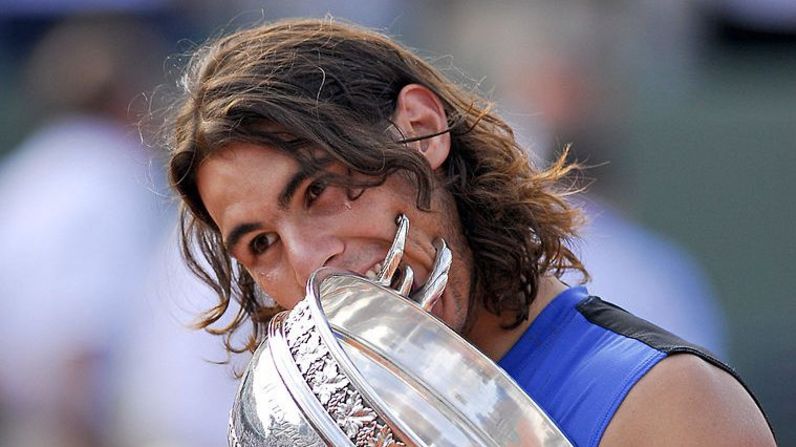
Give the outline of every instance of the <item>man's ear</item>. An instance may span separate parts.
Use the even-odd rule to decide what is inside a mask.
[[[438,133],[448,128],[447,116],[442,103],[438,96],[429,89],[419,84],[409,84],[400,90],[393,118],[394,123],[402,133],[402,138],[409,139]],[[423,139],[410,143],[410,147],[416,148],[428,161],[433,170],[439,168],[449,155],[450,147],[450,134],[446,132],[440,135]]]

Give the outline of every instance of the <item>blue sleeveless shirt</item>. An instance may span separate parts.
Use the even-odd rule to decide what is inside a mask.
[[[547,305],[508,353],[499,361],[499,365],[546,411],[572,443],[577,446],[596,446],[619,406],[633,386],[656,364],[669,355],[677,353],[689,353],[697,355],[712,364],[726,370],[738,379],[737,374],[706,351],[679,338],[596,297],[589,296],[585,287],[574,287],[563,292]]]

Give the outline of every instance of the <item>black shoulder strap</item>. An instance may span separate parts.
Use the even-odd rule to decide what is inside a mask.
[[[707,349],[689,342],[657,326],[626,311],[620,307],[604,301],[598,297],[590,296],[577,305],[578,311],[590,322],[616,333],[639,341],[668,355],[681,354],[681,353],[695,355],[709,363],[729,373],[742,385],[751,396],[763,414],[769,427],[774,432],[769,419],[752,390],[747,386],[735,370],[720,360]]]

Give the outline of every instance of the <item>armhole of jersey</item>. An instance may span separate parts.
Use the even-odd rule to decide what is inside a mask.
[[[645,320],[635,316],[620,307],[602,300],[598,297],[590,296],[577,305],[578,311],[589,321],[594,324],[616,333],[639,341],[669,356],[677,354],[692,354],[725,371],[735,378],[750,395],[766,420],[770,430],[774,433],[773,427],[769,419],[752,390],[747,386],[735,370],[720,360],[705,348],[689,342]]]

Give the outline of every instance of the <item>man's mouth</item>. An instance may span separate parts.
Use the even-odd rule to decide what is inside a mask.
[[[398,228],[392,244],[384,260],[375,264],[365,271],[365,277],[372,281],[395,290],[400,294],[420,304],[428,312],[441,297],[448,280],[448,274],[452,260],[452,254],[444,240],[438,238],[433,243],[437,252],[435,257],[434,264],[429,276],[421,287],[416,287],[414,272],[410,266],[402,261],[409,223],[408,218],[402,214],[397,219]]]
[[[404,252],[409,226],[408,218],[402,214],[396,218],[397,229],[392,243],[383,260],[375,264],[365,271],[364,276],[370,280],[383,286],[392,288],[402,295],[407,296],[412,290],[414,278],[414,271],[406,264],[401,262]]]
[[[419,286],[415,279],[413,270],[406,263],[400,263],[393,274],[389,284],[389,287],[407,295],[417,290]],[[374,282],[379,282],[380,273],[383,269],[384,263],[383,261],[375,264],[362,275]]]

